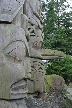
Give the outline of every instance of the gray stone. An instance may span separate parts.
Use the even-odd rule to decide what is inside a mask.
[[[66,94],[66,108],[72,108],[72,83],[70,83],[67,87],[66,92],[65,96]]]
[[[45,79],[46,91],[51,91],[49,90],[54,89],[62,91],[64,87],[65,82],[63,78],[61,76],[54,74],[50,75],[45,75]]]
[[[20,99],[18,100],[12,100],[8,101],[4,100],[0,100],[0,108],[27,108],[26,104],[24,99]]]
[[[66,92],[66,95],[68,99],[72,101],[72,88],[68,88]]]

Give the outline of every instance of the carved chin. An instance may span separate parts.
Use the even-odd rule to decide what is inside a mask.
[[[17,82],[12,85],[10,91],[12,100],[13,99],[17,99],[26,97],[27,92],[28,94],[27,81],[25,80],[21,80]]]

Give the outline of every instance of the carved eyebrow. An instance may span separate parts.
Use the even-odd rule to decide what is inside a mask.
[[[13,43],[17,42],[21,42],[24,43],[25,47],[26,46],[24,41],[20,40],[16,40],[11,42],[9,44],[2,49],[4,50],[10,45]]]
[[[8,46],[9,48],[11,44],[12,45],[14,43],[18,42],[22,42],[25,46],[26,50],[26,56],[29,56],[28,50],[26,44],[23,42],[25,41],[18,40],[17,41],[13,41],[10,43],[5,47],[4,46],[3,52],[5,52],[3,53],[8,52],[6,54],[9,54],[20,46],[18,45],[19,46],[10,47],[12,48],[8,51],[6,50],[8,50]],[[22,46],[23,46],[23,45],[22,44]],[[16,47],[17,47],[17,48],[16,48]]]
[[[6,54],[10,54],[13,50],[17,49],[15,48],[13,49],[9,52]]]
[[[25,46],[26,47],[26,53],[27,53],[27,56],[30,56],[30,54],[29,54],[29,46],[28,46],[28,43],[25,35],[25,32],[23,28],[20,28],[19,26],[12,26],[10,27],[10,25],[9,25],[5,28],[5,30],[2,29],[0,33],[1,33],[0,36],[1,37],[1,34],[4,34],[2,35],[2,42],[4,42],[2,43],[2,50],[3,50],[3,53],[7,49],[8,46],[11,45],[12,43],[14,43],[14,42],[19,42],[19,41],[22,42]],[[9,32],[8,29],[9,29]],[[14,49],[14,48],[12,47]],[[2,32],[2,33],[1,32]],[[3,43],[4,43],[4,44]],[[14,46],[14,45],[13,45]]]

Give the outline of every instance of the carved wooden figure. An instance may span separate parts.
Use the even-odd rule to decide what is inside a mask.
[[[45,69],[43,64],[41,55],[43,46],[43,40],[44,36],[43,33],[43,29],[41,15],[42,14],[41,7],[42,9],[41,5],[41,1],[39,0],[26,0],[24,4],[24,13],[28,18],[28,20],[29,24],[28,29],[30,33],[29,48],[31,60],[31,80],[33,81],[28,81],[29,94],[30,93],[35,93],[36,91],[41,92],[41,93],[45,91],[44,78],[45,73]],[[35,67],[32,66],[35,65]],[[36,62],[36,66],[35,64]]]

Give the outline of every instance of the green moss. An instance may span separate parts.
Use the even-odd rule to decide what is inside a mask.
[[[72,108],[72,101],[67,98],[66,101],[66,108]]]
[[[72,88],[72,84],[71,82],[68,86],[68,88]]]
[[[47,49],[43,49],[44,53],[44,54],[52,56],[52,55],[55,56],[59,56],[66,57],[66,55],[62,52],[57,50]]]
[[[54,74],[51,74],[53,75],[45,75],[45,80],[46,90],[48,91],[52,89],[53,89],[53,77],[58,75]]]

